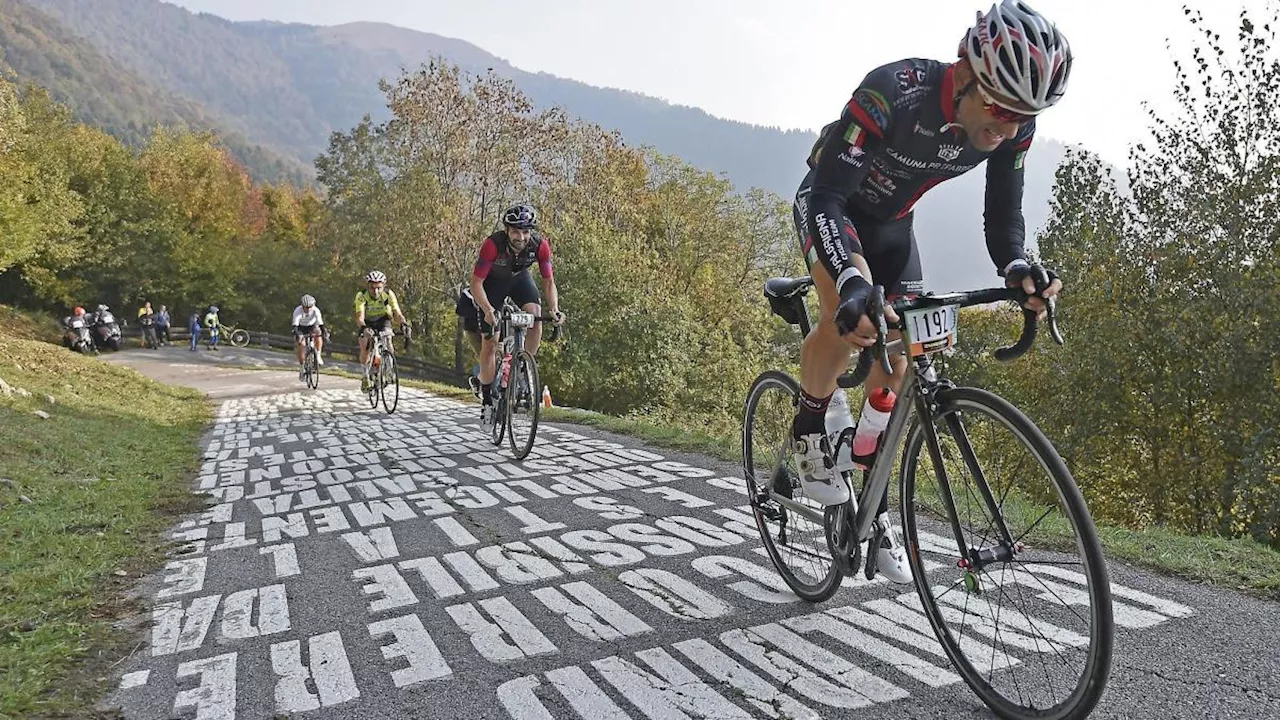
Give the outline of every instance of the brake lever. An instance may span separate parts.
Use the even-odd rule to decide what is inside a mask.
[[[888,329],[885,315],[886,303],[883,286],[875,285],[873,289],[873,295],[871,299],[872,310],[870,314],[876,326],[877,335],[874,350],[883,370],[888,376],[893,376],[893,369],[888,357],[887,346],[887,339]]]
[[[1064,345],[1064,339],[1059,329],[1056,319],[1056,296],[1047,299],[1047,319],[1049,326],[1051,336],[1056,343],[1060,346]]]
[[[1056,297],[1045,298],[1042,294],[1049,286],[1050,282],[1047,270],[1042,267],[1037,267],[1038,272],[1033,278],[1036,288],[1035,295],[1045,301],[1047,308],[1047,318],[1050,328],[1050,333],[1056,343],[1061,346],[1065,344],[1056,322]]]

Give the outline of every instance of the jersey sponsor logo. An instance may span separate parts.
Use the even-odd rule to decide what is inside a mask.
[[[886,153],[894,160],[902,165],[919,171],[948,173],[954,175],[958,175],[974,168],[977,164],[960,165],[948,162],[926,161],[906,156],[892,148],[886,148]]]
[[[937,132],[924,127],[918,121],[914,124],[913,131],[915,133],[927,137],[934,137]]]
[[[815,217],[815,223],[818,229],[821,245],[828,258],[838,267],[844,266],[848,261],[848,257],[841,239],[839,227],[835,219],[827,217],[825,213],[819,212]]]
[[[909,93],[923,88],[923,84],[926,79],[926,72],[923,68],[915,67],[907,67],[897,72],[894,77],[897,81],[897,86],[900,91]]]
[[[853,100],[879,128],[884,128],[888,127],[891,114],[888,102],[880,92],[866,88],[860,88],[854,93]]]
[[[886,175],[872,168],[868,174],[868,178],[875,188],[887,195],[892,195],[897,189],[896,183]]]
[[[943,160],[948,161],[955,160],[961,154],[963,147],[959,145],[945,144],[940,144],[938,152],[938,157]]]

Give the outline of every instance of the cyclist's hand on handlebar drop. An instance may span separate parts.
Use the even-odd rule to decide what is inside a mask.
[[[1037,320],[1043,320],[1046,314],[1047,307],[1046,300],[1056,295],[1063,287],[1062,281],[1053,270],[1047,269],[1037,264],[1017,267],[1009,270],[1006,277],[1006,284],[1010,287],[1020,287],[1029,297],[1023,307],[1037,313]]]
[[[842,290],[838,307],[834,318],[838,331],[847,342],[859,348],[871,347],[876,342],[877,336],[876,322],[867,315],[875,295],[873,286],[861,277],[855,277],[846,282]],[[885,318],[888,323],[896,323],[899,319],[892,306],[885,303]]]
[[[565,322],[566,318],[565,314],[559,310],[555,310],[552,314],[554,324],[558,326],[563,324]]]

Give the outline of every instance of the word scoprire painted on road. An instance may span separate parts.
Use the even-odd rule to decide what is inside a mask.
[[[474,407],[408,390],[395,416],[369,412],[355,393],[328,390],[228,402],[222,406],[196,485],[213,503],[172,533],[181,544],[159,579],[144,650],[131,660],[112,699],[129,718],[190,717],[213,720],[290,715],[557,718],[817,718],[837,711],[897,702],[961,683],[938,645],[913,588],[857,578],[822,607],[802,602],[786,588],[763,553],[741,479],[654,452],[544,426],[530,459],[516,464],[476,428]],[[1003,619],[999,632],[981,621],[999,609],[967,595],[951,611],[971,615],[976,633],[964,640],[999,670],[1038,654],[1085,646],[1088,639],[1042,618]],[[999,579],[1043,601],[1045,608],[1086,604],[1083,577],[1069,568],[1039,564]],[[1194,613],[1186,605],[1114,584],[1116,626],[1136,632]],[[947,541],[924,532],[923,549],[947,557]]]

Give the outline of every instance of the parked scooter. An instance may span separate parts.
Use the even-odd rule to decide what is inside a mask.
[[[106,305],[99,305],[92,325],[94,342],[98,347],[106,346],[116,351],[120,350],[121,340],[121,329],[114,316]]]
[[[97,354],[98,350],[91,335],[89,325],[86,319],[83,308],[77,307],[70,316],[64,317],[63,322],[65,331],[62,340],[65,347],[84,354]]]

